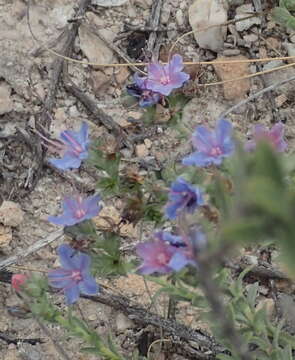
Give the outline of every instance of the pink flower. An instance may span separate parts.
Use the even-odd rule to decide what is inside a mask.
[[[21,289],[20,287],[25,283],[28,278],[26,275],[22,274],[15,274],[12,276],[11,283],[12,287],[17,291],[20,291]]]
[[[162,65],[158,63],[152,63],[148,65],[148,76],[146,77],[140,78],[136,81],[140,81],[144,82],[146,89],[167,96],[171,93],[173,89],[179,88],[183,86],[184,82],[189,81],[189,75],[182,71],[183,67],[183,63],[181,55],[175,54],[167,65]]]
[[[255,149],[257,145],[258,142],[262,141],[266,141],[270,143],[276,151],[280,152],[284,152],[287,148],[288,145],[284,139],[284,124],[280,122],[276,124],[269,130],[265,125],[256,125],[253,130],[253,140],[248,141],[245,146],[246,151],[251,151]]]

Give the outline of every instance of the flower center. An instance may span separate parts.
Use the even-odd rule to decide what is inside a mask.
[[[72,280],[73,280],[78,283],[79,282],[83,279],[82,278],[81,271],[79,270],[73,270],[71,276]]]
[[[157,259],[158,263],[162,265],[167,264],[167,262],[168,258],[166,254],[162,253],[161,253],[157,255]]]
[[[76,209],[75,216],[77,219],[80,219],[85,216],[86,212],[84,209],[78,209],[77,211]]]
[[[163,85],[167,85],[170,81],[170,80],[169,76],[165,75],[161,77],[160,80],[161,84]]]
[[[218,147],[213,147],[210,152],[209,154],[214,157],[218,156],[222,154],[222,152],[220,148],[221,147],[216,146]]]

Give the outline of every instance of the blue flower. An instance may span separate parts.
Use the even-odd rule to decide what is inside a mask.
[[[49,162],[56,167],[61,170],[67,170],[73,168],[79,168],[83,159],[84,161],[88,156],[88,148],[89,144],[88,133],[88,127],[87,123],[83,122],[79,132],[68,130],[62,132],[60,136],[61,141],[62,145],[60,152],[62,153],[62,159],[55,159],[53,158],[49,159]]]
[[[88,219],[90,219],[98,215],[102,207],[98,203],[100,200],[100,196],[98,195],[88,197],[84,200],[80,195],[73,198],[65,197],[63,205],[63,214],[60,216],[49,216],[47,220],[54,224],[59,225],[69,226],[74,225]]]
[[[215,130],[210,131],[207,127],[203,126],[198,126],[195,131],[192,138],[193,145],[197,151],[190,155],[184,158],[182,162],[185,165],[195,165],[201,167],[205,167],[212,164],[220,165],[225,157],[229,157],[233,152],[235,147],[234,142],[232,138],[232,124],[228,121],[224,119],[220,119],[217,123]]]
[[[168,64],[164,65],[157,63],[152,63],[148,65],[148,75],[146,78],[146,85],[147,89],[157,92],[167,97],[174,89],[181,88],[185,82],[189,80],[190,76],[186,73],[182,71],[184,66],[182,57],[178,54],[174,54]]]
[[[204,203],[202,190],[198,187],[193,186],[180,177],[176,181],[172,183],[171,188],[169,194],[169,201],[165,209],[166,216],[171,220],[176,218],[179,214],[179,213],[184,211],[186,212],[193,213],[197,207],[202,206]]]
[[[75,303],[81,294],[88,295],[94,295],[98,293],[99,287],[96,283],[94,277],[90,273],[90,266],[91,260],[89,256],[85,254],[77,252],[68,245],[64,244],[58,247],[58,253],[62,267],[48,272],[48,277],[49,283],[52,287],[60,289],[65,293],[68,305]]]
[[[138,244],[136,248],[137,255],[143,259],[143,262],[138,269],[139,274],[147,275],[155,273],[162,274],[167,274],[173,272],[173,271],[178,272],[188,265],[196,267],[197,265],[195,252],[199,253],[206,247],[207,241],[205,234],[197,228],[194,228],[190,230],[188,235],[178,236],[180,235],[174,235],[166,231],[159,231],[154,234],[154,240]]]
[[[146,79],[144,78],[140,78],[137,73],[134,76],[134,83],[130,85],[127,86],[127,92],[131,95],[139,99],[139,106],[142,107],[148,107],[153,105],[159,103],[162,97],[158,92],[155,92],[146,88]]]

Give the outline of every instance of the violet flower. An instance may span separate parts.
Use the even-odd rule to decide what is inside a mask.
[[[137,255],[143,259],[143,263],[138,269],[139,274],[147,275],[155,273],[164,274],[170,273],[174,271],[179,271],[188,265],[197,266],[194,258],[193,245],[196,242],[203,242],[205,235],[200,232],[194,232],[192,241],[190,241],[190,237],[178,236],[165,231],[161,231],[154,234],[155,241],[150,241],[138,244],[136,248]]]
[[[91,196],[84,199],[79,195],[73,198],[65,197],[63,205],[63,214],[60,216],[49,216],[47,220],[54,224],[59,225],[69,226],[74,225],[88,219],[90,219],[98,215],[102,207],[98,203],[100,200],[100,196],[98,195]]]
[[[152,63],[147,66],[148,75],[142,78],[138,77],[138,82],[142,81],[147,89],[160,94],[167,96],[175,89],[182,87],[184,83],[189,79],[189,75],[182,71],[183,67],[183,62],[181,55],[175,54],[167,65],[162,65],[158,63]]]
[[[256,146],[259,141],[266,141],[270,144],[271,144],[274,149],[279,152],[283,152],[287,149],[288,145],[284,139],[284,127],[283,123],[279,122],[274,125],[270,130],[264,125],[258,125],[254,126],[253,131],[253,140],[248,141],[245,146],[245,149],[248,151],[255,150]]]
[[[181,247],[186,246],[184,242],[182,237],[178,235],[174,235],[167,231],[159,231],[155,233],[153,235],[155,239],[166,242],[176,247]]]
[[[65,293],[68,305],[75,303],[81,294],[88,295],[94,295],[98,293],[99,288],[95,281],[94,277],[90,273],[90,266],[91,260],[89,256],[85,254],[77,252],[68,245],[64,244],[58,247],[58,253],[62,267],[48,272],[48,277],[49,283],[52,287],[60,289]]]
[[[134,83],[130,85],[127,86],[127,92],[131,95],[139,99],[139,106],[142,107],[146,107],[151,106],[160,102],[162,95],[157,92],[151,91],[153,90],[148,90],[146,86],[146,78],[142,78],[137,75],[139,74],[135,74],[134,77]]]
[[[55,159],[53,158],[49,159],[49,162],[56,167],[61,170],[67,170],[73,168],[79,168],[83,159],[84,161],[88,156],[88,148],[89,144],[88,133],[88,127],[87,123],[83,122],[79,131],[79,132],[68,130],[63,131],[60,135],[61,140],[62,144],[55,144],[62,157],[61,159]]]
[[[234,142],[232,136],[232,124],[228,121],[224,119],[221,119],[217,122],[215,130],[210,130],[204,126],[198,126],[193,134],[192,141],[193,145],[197,151],[186,157],[181,161],[185,165],[195,165],[200,167],[204,167],[208,166],[212,164],[219,165],[222,163],[223,159],[230,156],[233,152],[235,147]]]
[[[173,257],[177,251],[177,247],[170,245],[164,241],[149,241],[147,242],[141,243],[136,246],[137,255],[143,259],[143,264],[139,267],[138,271],[140,274],[147,275],[154,273],[165,274],[172,272],[173,268],[170,266],[170,262]]]
[[[167,217],[171,220],[175,219],[179,214],[184,211],[186,212],[193,213],[198,207],[203,205],[204,203],[202,190],[198,187],[193,186],[187,182],[187,181],[180,177],[176,181],[172,183],[171,188],[169,194],[169,201],[166,207],[165,212]]]

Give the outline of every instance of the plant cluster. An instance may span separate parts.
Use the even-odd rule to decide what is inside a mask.
[[[83,160],[102,171],[97,185],[100,193],[89,196],[78,194],[64,199],[62,215],[47,218],[53,224],[64,226],[65,232],[73,238],[70,244],[61,244],[57,250],[61,266],[48,272],[47,278],[29,277],[21,274],[13,275],[12,286],[20,293],[34,315],[45,321],[61,325],[74,336],[80,337],[87,345],[81,350],[95,354],[104,359],[126,359],[115,347],[111,339],[105,341],[83,321],[73,315],[72,308],[78,301],[80,295],[93,296],[99,293],[100,288],[96,281],[96,276],[125,275],[130,272],[141,274],[160,285],[160,291],[167,294],[175,301],[187,301],[194,307],[202,308],[216,338],[224,347],[224,352],[214,355],[220,359],[265,359],[292,360],[295,347],[295,338],[285,330],[283,321],[269,318],[265,308],[257,309],[258,282],[245,288],[242,280],[251,269],[247,269],[235,280],[226,266],[227,257],[236,249],[250,243],[271,243],[281,248],[290,269],[294,271],[295,239],[294,215],[295,211],[294,158],[285,154],[287,144],[284,139],[284,125],[280,122],[269,129],[262,125],[256,125],[250,138],[244,145],[234,133],[233,125],[226,119],[218,119],[214,130],[202,125],[196,127],[191,139],[193,152],[184,157],[180,163],[175,163],[160,174],[151,174],[144,180],[137,174],[122,170],[119,154],[107,154],[102,151],[99,143],[90,142],[87,124],[83,123],[79,132],[67,130],[61,133],[60,141],[44,140],[45,145],[50,145],[60,158],[50,159],[51,164],[64,171],[79,168]],[[150,63],[145,76],[135,75],[133,84],[128,86],[127,91],[138,100],[139,106],[152,108],[159,102],[168,107],[173,107],[174,102],[169,100],[173,91],[182,87],[190,76],[184,72],[181,55],[175,54],[167,65]],[[120,196],[126,203],[121,215],[125,221],[152,223],[155,230],[148,241],[136,243],[135,250],[138,260],[133,263],[126,261],[120,250],[120,237],[114,226],[112,231],[98,232],[92,219],[100,214],[102,200]],[[53,305],[49,289],[57,289],[65,295],[68,310],[65,314]],[[137,358],[134,353],[126,358]]]

